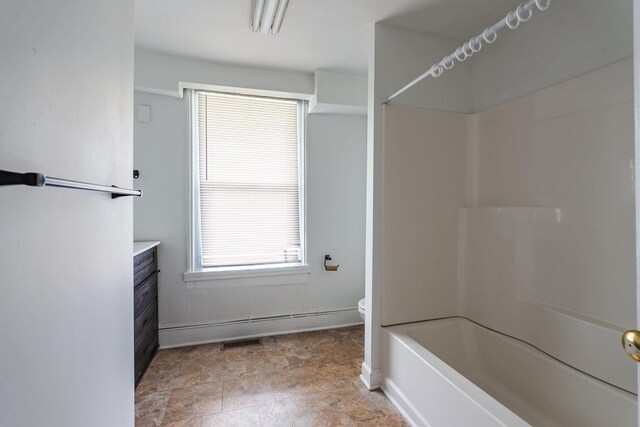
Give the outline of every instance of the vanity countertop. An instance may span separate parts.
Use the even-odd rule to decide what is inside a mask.
[[[147,250],[159,245],[161,241],[134,241],[133,244],[133,255],[134,257],[146,251]]]

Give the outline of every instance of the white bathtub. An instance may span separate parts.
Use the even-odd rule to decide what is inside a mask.
[[[383,390],[414,426],[450,427],[517,426],[578,426],[583,427],[624,426],[637,427],[637,396],[602,382],[565,365],[524,343],[489,330],[461,317],[384,328]]]

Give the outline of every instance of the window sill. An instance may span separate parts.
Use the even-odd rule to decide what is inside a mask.
[[[184,278],[187,288],[191,289],[212,288],[239,287],[271,285],[271,286],[280,285],[307,284],[309,280],[310,268],[308,265],[297,264],[289,266],[251,267],[212,268],[199,271],[184,272]]]

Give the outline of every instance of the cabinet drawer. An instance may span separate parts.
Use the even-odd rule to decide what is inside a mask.
[[[134,345],[138,345],[141,341],[146,332],[150,330],[151,328],[155,329],[157,326],[157,299],[154,299],[134,322]]]
[[[156,247],[138,255],[134,258],[134,288],[139,285],[149,277],[152,273],[157,272],[157,256]]]
[[[137,319],[152,301],[156,298],[158,293],[157,284],[157,274],[153,273],[149,278],[142,283],[139,287],[135,289],[134,296],[134,319]]]
[[[139,344],[135,349],[135,380],[136,385],[145,371],[151,359],[155,353],[158,347],[158,336],[157,331],[155,328],[148,331]]]
[[[151,248],[139,254],[134,257],[134,273],[145,267],[156,260],[155,252],[156,248]]]

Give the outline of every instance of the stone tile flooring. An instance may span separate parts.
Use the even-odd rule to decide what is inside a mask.
[[[219,343],[159,351],[146,374],[136,389],[136,426],[181,426],[198,427],[221,426],[263,427],[282,426],[407,426],[383,392],[366,390],[358,378],[363,357],[363,327],[346,328],[263,338],[262,345],[222,350]]]

